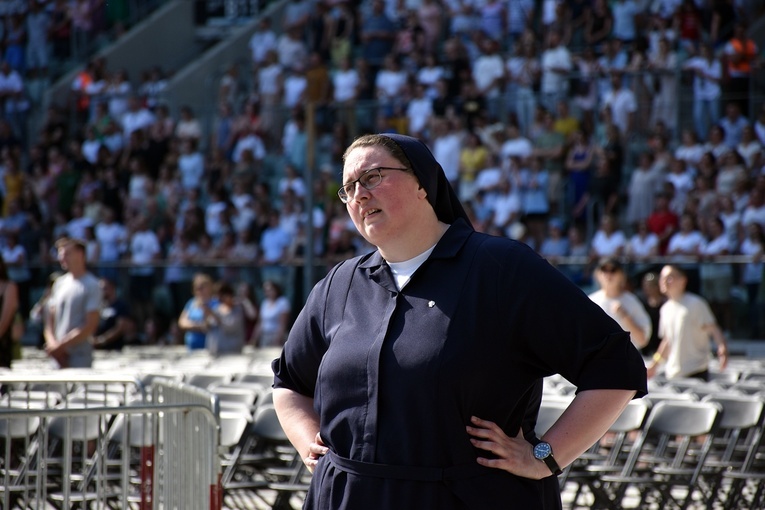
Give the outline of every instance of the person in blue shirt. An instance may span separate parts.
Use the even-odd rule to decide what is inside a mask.
[[[209,275],[202,273],[197,273],[193,279],[193,296],[186,304],[178,320],[178,326],[184,333],[184,343],[189,350],[205,349],[207,332],[216,320],[213,311],[217,306],[217,301],[214,297],[213,281]]]

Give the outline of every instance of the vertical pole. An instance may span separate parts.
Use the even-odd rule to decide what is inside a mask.
[[[313,193],[314,187],[314,180],[313,171],[315,163],[315,104],[310,100],[306,106],[306,120],[305,124],[307,143],[306,166],[305,173],[306,187],[307,191],[305,196],[306,226],[306,245],[304,257],[304,267],[303,274],[304,278],[303,287],[303,303],[307,300],[308,295],[313,286],[314,278],[314,246],[315,242],[314,237],[313,215],[314,201]]]

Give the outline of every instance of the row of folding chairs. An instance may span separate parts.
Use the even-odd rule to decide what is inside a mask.
[[[698,399],[688,394],[649,395],[645,398],[631,401],[607,433],[589,450],[565,469],[559,480],[569,508],[699,508],[742,509],[765,508],[765,445],[762,438],[765,416],[765,397],[761,394],[749,395],[725,391]],[[565,410],[570,400],[545,395],[537,424],[537,434],[542,435]]]

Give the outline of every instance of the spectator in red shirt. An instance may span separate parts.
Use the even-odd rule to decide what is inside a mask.
[[[670,198],[666,193],[658,193],[655,200],[653,210],[647,219],[647,224],[650,231],[659,237],[659,254],[665,256],[670,237],[677,230],[679,223],[679,217],[669,208]]]

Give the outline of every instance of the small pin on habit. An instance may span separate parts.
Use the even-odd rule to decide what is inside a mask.
[[[428,302],[428,307],[433,308],[435,305],[435,301],[432,301],[432,300]]]

